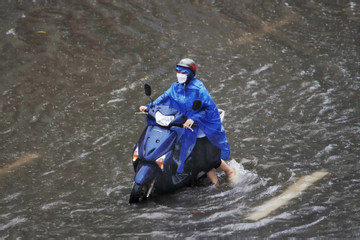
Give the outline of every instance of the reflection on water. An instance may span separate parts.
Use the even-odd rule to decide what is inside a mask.
[[[304,1],[295,3],[283,1],[88,1],[9,1],[0,2],[1,27],[0,50],[0,107],[1,170],[6,170],[0,177],[0,238],[75,237],[95,238],[162,237],[175,238],[216,236],[221,237],[239,236],[244,237],[355,237],[359,235],[360,210],[358,202],[360,176],[357,161],[360,155],[359,54],[360,5],[355,1]],[[220,188],[199,186],[183,189],[176,193],[163,196],[156,195],[144,204],[128,205],[128,199],[134,175],[130,159],[131,151],[145,124],[144,118],[133,116],[138,107],[148,101],[142,92],[144,82],[150,82],[157,97],[175,81],[174,66],[181,57],[192,57],[199,65],[198,78],[203,80],[219,107],[226,110],[225,125],[232,152],[231,157],[236,162],[242,177],[240,183],[233,185],[227,184],[224,173],[218,172],[222,183]],[[309,188],[297,198],[257,222],[245,220],[253,208],[282,193],[298,179],[316,171],[325,171],[331,173]],[[38,153],[36,160],[27,160],[32,153]]]

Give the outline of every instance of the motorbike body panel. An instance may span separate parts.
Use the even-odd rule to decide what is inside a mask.
[[[150,164],[144,163],[140,165],[138,170],[136,173],[134,180],[136,183],[141,184],[149,185],[153,180],[154,179],[159,175],[161,170],[159,169],[158,168],[156,164]]]
[[[176,133],[168,129],[158,126],[153,126],[151,125],[146,128],[144,138],[138,143],[139,149],[139,156],[142,160],[149,161],[154,161],[171,150],[176,140]]]

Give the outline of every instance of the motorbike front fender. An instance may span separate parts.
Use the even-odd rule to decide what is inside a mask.
[[[156,166],[154,165],[150,165],[142,165],[139,170],[136,174],[134,180],[136,183],[140,184],[144,184],[149,185],[159,174],[161,170]]]

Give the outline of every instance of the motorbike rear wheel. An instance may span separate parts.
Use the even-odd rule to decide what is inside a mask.
[[[146,199],[146,196],[148,189],[146,186],[139,184],[135,182],[134,182],[130,195],[129,203],[136,203],[144,199]]]

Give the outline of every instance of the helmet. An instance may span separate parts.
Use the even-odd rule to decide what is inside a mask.
[[[189,58],[185,58],[181,60],[180,61],[180,62],[176,65],[179,66],[187,68],[191,70],[194,76],[195,76],[197,69],[195,62],[191,59]]]

